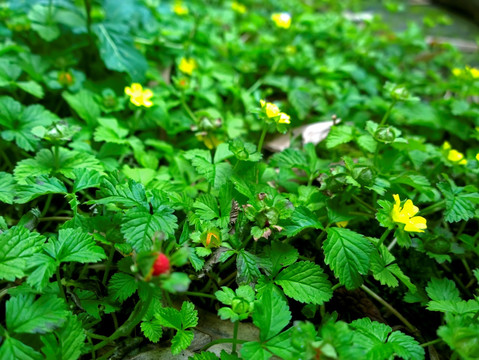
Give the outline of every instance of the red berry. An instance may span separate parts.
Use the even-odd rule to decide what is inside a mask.
[[[169,272],[170,268],[170,262],[166,255],[162,253],[159,253],[159,254],[155,261],[153,265],[153,270],[152,275],[154,276],[158,276],[165,273]]]

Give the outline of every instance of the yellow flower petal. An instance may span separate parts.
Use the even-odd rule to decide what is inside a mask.
[[[191,75],[196,68],[197,68],[197,64],[195,60],[190,58],[181,58],[180,62],[178,66],[178,67],[180,71],[189,75]]]
[[[426,219],[420,216],[413,216],[420,210],[413,203],[409,198],[401,209],[400,203],[400,199],[398,194],[394,194],[393,197],[395,201],[393,208],[391,213],[393,221],[397,223],[401,223],[405,224],[404,230],[410,232],[424,232],[427,227],[426,223]]]
[[[448,156],[448,160],[455,162],[461,161],[464,157],[464,155],[458,151],[454,149],[453,149],[449,151]]]
[[[232,10],[240,14],[242,14],[246,13],[247,9],[246,6],[238,2],[234,1],[233,1],[231,5]]]
[[[447,141],[445,141],[442,146],[442,149],[445,150],[450,150],[451,148],[451,146],[449,142]]]
[[[279,123],[290,124],[290,116],[285,113],[280,113],[280,118],[278,122]]]
[[[272,118],[278,116],[280,113],[280,111],[277,105],[268,102],[266,105],[266,115],[270,118]]]
[[[344,228],[348,225],[349,221],[339,221],[341,222],[336,222],[337,227]]]
[[[477,161],[479,161],[479,153],[477,153],[475,158],[476,158]]]
[[[412,217],[413,216],[419,211],[418,207],[414,206],[412,200],[408,199],[404,205],[403,210],[402,210],[408,217]]]
[[[266,103],[265,100],[261,99],[260,100],[260,104],[262,108],[264,107]]]
[[[291,23],[291,16],[288,12],[285,12],[281,13],[275,13],[271,15],[271,18],[277,27],[287,29],[290,27]]]

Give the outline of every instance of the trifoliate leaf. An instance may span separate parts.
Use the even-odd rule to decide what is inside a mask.
[[[44,175],[36,177],[29,177],[23,180],[22,184],[17,186],[17,192],[15,198],[15,203],[23,204],[28,202],[38,197],[48,194],[66,194],[67,190],[65,186],[61,181],[56,178],[52,177],[51,178]]]
[[[282,287],[285,294],[290,297],[303,303],[323,304],[329,300],[332,296],[332,286],[320,266],[311,262],[305,261],[300,261],[289,266],[280,272],[276,277],[274,282]]]
[[[250,253],[243,249],[238,252],[236,264],[237,266],[237,280],[238,284],[248,284],[255,281],[260,275],[260,273],[257,265],[258,263],[256,256]]]
[[[213,188],[217,189],[228,182],[232,174],[232,166],[228,163],[221,163],[213,164],[210,152],[206,150],[194,149],[196,150],[191,150],[185,153],[184,156],[186,159],[191,160],[192,165],[194,166],[198,174],[203,176],[213,187]]]
[[[101,184],[101,189],[99,194],[102,198],[97,200],[89,201],[89,204],[95,203],[104,204],[120,204],[129,207],[134,207],[138,210],[143,209],[149,212],[149,207],[145,190],[143,185],[132,180],[130,180],[126,183],[120,183],[120,180],[117,175],[111,175],[107,178],[104,178]]]
[[[248,342],[244,344],[243,343],[241,350],[241,355],[243,359],[267,360],[269,360],[272,356],[272,354],[267,351],[263,346],[261,343],[255,342]]]
[[[71,262],[90,263],[99,261],[106,258],[103,248],[97,246],[93,238],[90,234],[84,232],[79,228],[74,229],[69,228],[59,230],[58,238],[51,237],[46,245],[45,243],[44,249],[52,258],[56,259],[57,263],[66,262]]]
[[[166,307],[168,308],[162,308],[157,311],[154,315],[160,322],[162,326],[163,326],[179,330],[182,328],[180,312],[174,308],[170,308]]]
[[[34,151],[41,140],[32,133],[32,129],[38,126],[48,127],[54,122],[58,121],[58,117],[52,113],[48,111],[41,105],[32,105],[24,108],[21,104],[10,97],[0,97],[0,130],[0,134],[3,139],[7,141],[11,141],[15,140],[16,144],[21,148],[27,151]]]
[[[260,337],[261,341],[266,341],[279,333],[291,320],[291,313],[285,299],[275,292],[270,290],[268,290],[263,292],[259,300],[256,301],[254,305],[254,309],[252,314],[253,322],[260,330]]]
[[[138,288],[138,283],[136,279],[132,276],[125,273],[118,272],[113,275],[109,282],[108,287],[109,293],[113,299],[122,302],[128,298],[136,292]]]
[[[15,182],[12,175],[8,173],[4,172],[0,172],[0,202],[3,202],[8,204],[12,204],[15,192]]]
[[[298,250],[297,250],[291,245],[279,242],[274,242],[271,244],[271,248],[267,248],[266,253],[265,259],[261,259],[266,261],[268,272],[274,276],[284,267],[288,266],[296,262],[299,256]]]
[[[213,195],[209,194],[204,194],[199,196],[193,205],[195,209],[196,215],[198,215],[201,219],[206,221],[210,221],[220,216],[219,211],[218,204],[216,199]]]
[[[162,336],[163,332],[161,324],[157,319],[152,319],[154,320],[146,321],[142,321],[140,327],[145,337],[154,343],[157,343]]]
[[[327,240],[323,244],[323,248],[325,255],[325,263],[329,265],[342,284],[348,289],[353,289],[361,285],[362,281],[361,275],[367,274],[370,266],[370,254],[373,250],[372,245],[364,236],[348,229],[344,228],[329,228]]]
[[[343,125],[333,126],[330,131],[328,136],[326,139],[326,148],[330,149],[342,144],[352,141],[354,139],[353,132],[354,127]]]
[[[301,206],[296,208],[295,209],[289,220],[283,227],[283,234],[289,237],[295,236],[303,230],[308,229],[323,229],[323,227],[317,216],[306,207]]]
[[[69,359],[78,359],[80,356],[86,336],[81,322],[74,315],[70,314],[67,319],[66,323],[59,329],[55,330],[54,334],[48,334],[41,337],[41,339],[44,344],[42,351],[45,355],[47,360],[53,360],[60,359],[64,360]]]
[[[13,281],[17,278],[25,277],[25,271],[33,254],[40,252],[46,238],[35,232],[31,232],[26,228],[22,226],[15,226],[0,234],[0,279],[4,279],[9,281]]]
[[[64,323],[67,318],[68,313],[64,301],[53,295],[43,295],[35,301],[35,294],[22,295],[12,296],[6,303],[6,323],[8,331],[19,333],[45,333],[50,332],[59,327]]]
[[[439,183],[437,186],[444,196],[446,203],[446,208],[444,216],[447,222],[457,222],[463,220],[468,220],[474,216],[475,206],[471,199],[475,199],[476,204],[479,198],[479,193],[466,193],[464,187],[458,187],[451,181]]]
[[[149,250],[154,240],[161,232],[167,236],[173,235],[178,226],[176,216],[172,215],[172,210],[165,206],[160,206],[153,214],[142,209],[132,209],[126,212],[123,218],[123,223],[121,227],[121,230],[124,235],[127,242],[132,245],[135,250],[140,251]]]
[[[0,347],[0,360],[20,359],[37,360],[45,359],[41,354],[29,346],[16,339],[11,337],[8,337],[4,339],[3,343]]]

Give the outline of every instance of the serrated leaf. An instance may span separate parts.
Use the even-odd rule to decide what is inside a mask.
[[[110,177],[104,178],[101,184],[101,189],[99,195],[104,198],[87,202],[90,203],[108,204],[112,203],[115,204],[117,203],[129,207],[136,207],[136,210],[145,209],[143,210],[149,211],[149,207],[145,190],[143,185],[132,180],[130,180],[126,183],[120,183],[120,179],[112,175]]]
[[[314,103],[314,100],[310,92],[302,89],[294,89],[288,92],[288,99],[294,108],[297,113],[300,120],[304,120],[307,114],[308,114]]]
[[[196,210],[196,215],[198,215],[201,219],[206,221],[210,221],[220,216],[219,211],[218,204],[216,198],[210,194],[203,194],[198,197],[193,206]]]
[[[343,125],[335,126],[332,127],[326,140],[326,148],[330,149],[342,144],[352,141],[354,139],[353,132],[354,127]]]
[[[12,175],[8,173],[4,172],[0,172],[0,202],[3,202],[8,204],[12,204],[15,192],[15,182]]]
[[[44,359],[42,355],[31,347],[12,337],[8,337],[4,339],[3,343],[0,347],[0,360],[24,359],[27,360],[39,360]]]
[[[172,337],[171,344],[171,352],[173,355],[177,355],[181,353],[182,350],[186,349],[190,345],[193,340],[194,336],[193,332],[188,330],[179,330],[173,338]]]
[[[271,358],[272,354],[267,351],[263,346],[261,343],[255,342],[247,342],[242,345],[241,351],[241,355],[243,359],[244,359],[267,360]]]
[[[267,260],[269,260],[271,264],[270,273],[275,276],[282,268],[290,265],[297,261],[299,254],[298,250],[291,245],[279,242],[273,242],[270,249],[268,253]]]
[[[433,278],[428,283],[427,288],[426,286],[426,291],[431,300],[450,300],[456,302],[458,302],[462,300],[459,292],[454,281],[444,278],[441,279]]]
[[[163,332],[161,324],[158,320],[154,319],[150,321],[142,321],[140,326],[141,330],[146,338],[148,338],[151,342],[156,343],[157,343],[162,336]]]
[[[114,23],[104,22],[95,24],[92,29],[98,38],[100,55],[105,63],[106,67],[111,70],[128,73],[133,82],[143,82],[148,65],[146,60],[142,54],[134,47],[133,39],[129,34],[129,30],[128,26],[120,23]]]
[[[256,301],[254,305],[254,309],[252,314],[253,322],[260,330],[260,337],[261,341],[266,341],[279,333],[291,320],[291,314],[287,302],[278,293],[268,290],[263,292],[259,300]]]
[[[260,273],[257,264],[258,262],[256,256],[242,249],[238,252],[236,264],[238,273],[237,274],[237,281],[240,285],[244,284],[248,284],[255,281],[260,275]]]
[[[95,101],[94,94],[88,90],[82,89],[75,94],[72,94],[67,92],[63,92],[62,96],[72,109],[77,113],[80,118],[84,120],[89,127],[93,127],[96,123],[101,114],[101,110],[99,104]]]
[[[109,143],[120,144],[124,144],[129,142],[125,139],[128,134],[128,130],[121,127],[118,123],[117,119],[113,118],[99,118],[98,122],[102,125],[97,127],[94,133],[94,140],[98,142],[104,141]]]
[[[291,265],[280,272],[276,277],[274,282],[282,287],[285,294],[294,299],[303,303],[323,304],[331,298],[333,293],[331,284],[328,280],[322,269],[319,265],[306,261],[301,261]]]
[[[479,338],[479,324],[470,317],[460,316],[453,316],[447,313],[445,317],[447,324],[439,327],[437,333],[449,346],[459,354],[462,359],[467,360],[476,360],[479,352],[477,340]]]
[[[297,168],[305,170],[309,168],[309,164],[305,153],[299,150],[291,148],[287,148],[281,152],[274,155],[271,159],[271,165],[276,167],[285,168]]]
[[[78,192],[87,188],[100,187],[102,176],[98,171],[93,170],[86,168],[73,169],[74,178],[75,178],[73,186],[73,192]]]
[[[38,83],[34,81],[30,80],[31,81],[22,81],[16,82],[16,86],[28,93],[38,98],[43,98],[44,94],[44,92],[42,86]]]
[[[189,357],[188,360],[217,360],[219,359],[215,354],[211,352],[206,352],[204,351],[202,352]]]
[[[467,313],[473,314],[479,312],[479,301],[475,299],[476,300],[470,300],[466,301],[462,300],[463,301],[445,300],[437,300],[428,302],[427,307],[428,310],[433,311],[447,312],[449,313],[462,315],[463,314],[469,314]]]
[[[99,261],[106,258],[103,248],[99,247],[95,242],[93,238],[90,234],[84,232],[79,228],[74,229],[70,228],[59,230],[58,238],[50,238],[47,244],[45,244],[44,249],[52,258],[56,259],[57,263],[66,262],[71,262],[90,263]]]
[[[176,216],[172,214],[172,210],[165,206],[161,206],[152,214],[147,211],[140,209],[132,209],[126,212],[123,218],[123,223],[121,227],[121,230],[124,235],[127,242],[132,245],[135,250],[139,251],[150,250],[153,240],[158,233],[162,233],[168,236],[173,235],[178,226]]]
[[[182,327],[184,329],[197,326],[198,322],[198,312],[195,308],[193,303],[185,301],[182,305],[180,312]]]
[[[109,292],[114,300],[118,300],[118,301],[122,302],[128,298],[136,292],[138,288],[138,283],[136,279],[132,276],[127,274],[118,272],[113,275],[109,282],[108,287]]]
[[[223,286],[220,290],[216,291],[215,294],[216,298],[221,302],[226,305],[231,305],[233,300],[236,295],[234,291],[231,289],[227,287]]]
[[[154,315],[160,322],[162,326],[163,326],[179,330],[182,328],[180,312],[177,310],[173,308],[160,308]]]
[[[35,301],[35,294],[22,295],[12,296],[6,303],[6,323],[8,331],[19,333],[45,333],[50,332],[59,327],[65,322],[68,314],[64,301],[53,295],[43,295]]]
[[[210,152],[205,150],[194,149],[196,150],[191,150],[185,153],[185,158],[191,161],[197,172],[205,178],[213,187],[213,188],[218,189],[229,181],[229,179],[232,174],[232,166],[228,163],[223,163],[213,164]]]
[[[377,145],[377,144],[376,140],[370,135],[369,134],[365,134],[358,137],[356,140],[360,148],[373,154],[376,149]]]
[[[458,187],[451,181],[439,183],[437,186],[444,195],[446,203],[446,208],[444,217],[447,222],[457,222],[463,220],[468,220],[474,216],[475,207],[470,199],[479,199],[479,193],[470,193],[464,192],[465,188],[463,187]]]
[[[348,289],[353,289],[358,287],[362,284],[362,279],[361,275],[366,275],[369,270],[370,264],[370,255],[373,249],[371,244],[364,236],[346,228],[329,228],[327,240],[323,244],[323,248],[325,255],[325,263],[329,265],[342,284]]]
[[[27,283],[34,288],[40,290],[44,289],[49,283],[49,280],[56,270],[58,265],[56,261],[51,257],[45,254],[34,254],[28,261],[28,269],[34,269],[29,275],[27,279]]]
[[[388,343],[393,345],[393,347],[395,354],[406,360],[421,360],[425,359],[425,350],[420,345],[414,338],[403,333],[399,331],[395,331],[390,334],[388,339]]]
[[[31,177],[24,179],[21,185],[18,185],[15,200],[16,203],[23,204],[28,202],[38,197],[48,194],[66,194],[67,190],[65,186],[61,181],[56,178],[52,177],[51,178],[44,175],[36,177]]]
[[[25,271],[33,254],[40,252],[46,238],[35,232],[31,232],[26,228],[22,226],[15,226],[0,234],[0,279],[4,279],[9,281],[13,281],[17,278],[25,277]]]
[[[77,318],[76,316],[70,314],[68,317],[66,322],[62,328],[56,330],[55,334],[48,334],[41,337],[41,339],[44,344],[42,351],[45,355],[47,360],[56,360],[79,359],[86,337],[82,324]]]
[[[0,97],[0,127],[5,128],[0,133],[3,139],[10,141],[15,140],[17,145],[21,148],[27,151],[34,151],[40,141],[41,140],[32,133],[32,129],[38,126],[48,127],[54,122],[58,121],[58,117],[54,114],[48,111],[42,105],[32,105],[24,108],[21,104],[10,97]]]
[[[267,342],[267,349],[275,355],[282,359],[297,359],[301,358],[300,353],[293,347],[291,343],[292,331],[292,327],[287,330],[279,334],[271,339]]]
[[[296,208],[290,218],[288,223],[283,226],[283,234],[289,237],[295,236],[305,229],[323,229],[323,227],[317,216],[306,207],[302,206]]]

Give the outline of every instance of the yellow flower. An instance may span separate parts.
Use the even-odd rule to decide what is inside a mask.
[[[466,71],[470,74],[472,78],[477,79],[475,78],[479,78],[479,69],[475,68],[472,68],[468,66],[466,66]]]
[[[286,12],[281,12],[283,13],[273,13],[271,16],[272,21],[276,24],[277,27],[287,29],[290,27],[291,23],[291,16],[290,14]]]
[[[290,124],[290,116],[285,113],[281,112],[280,115],[280,120],[279,118],[278,123]]]
[[[476,158],[477,161],[479,161],[479,153],[477,153],[475,158]]]
[[[447,141],[445,141],[442,146],[443,150],[450,150],[451,148],[451,146],[449,142]]]
[[[130,102],[136,106],[140,106],[151,107],[154,103],[149,99],[153,96],[153,92],[149,89],[144,90],[141,84],[137,83],[133,83],[130,87],[125,87],[124,91],[126,95],[130,96]]]
[[[463,70],[458,68],[454,68],[452,71],[452,74],[457,77],[461,76],[463,74]]]
[[[277,105],[274,104],[270,102],[266,102],[265,100],[261,99],[260,102],[261,107],[264,109],[265,113],[268,118],[273,118],[277,123],[284,124],[290,124],[290,117],[287,113],[281,112]]]
[[[195,60],[190,58],[181,58],[180,62],[178,67],[180,71],[186,74],[191,75],[196,68],[197,68],[197,64]]]
[[[173,12],[178,15],[182,16],[183,15],[187,15],[189,12],[188,8],[186,6],[185,7],[181,1],[175,1],[172,7]]]
[[[400,199],[398,194],[393,195],[395,202],[392,212],[392,217],[393,221],[397,223],[401,223],[405,224],[404,230],[410,232],[424,232],[423,228],[427,230],[426,219],[420,216],[413,216],[419,211],[418,207],[414,206],[413,202],[409,198],[401,209],[400,203]]]
[[[232,10],[240,14],[242,14],[246,13],[247,9],[246,6],[238,2],[234,1],[233,1],[231,5]]]
[[[339,221],[341,222],[336,222],[337,227],[344,228],[348,225],[349,221]]]
[[[452,161],[453,162],[457,162],[461,165],[466,165],[467,163],[467,161],[462,153],[454,149],[453,149],[449,151],[448,156],[448,160]]]
[[[466,65],[465,69],[454,68],[452,71],[453,75],[457,77],[465,77],[469,76],[475,79],[479,78],[479,69],[473,67],[467,66]]]

